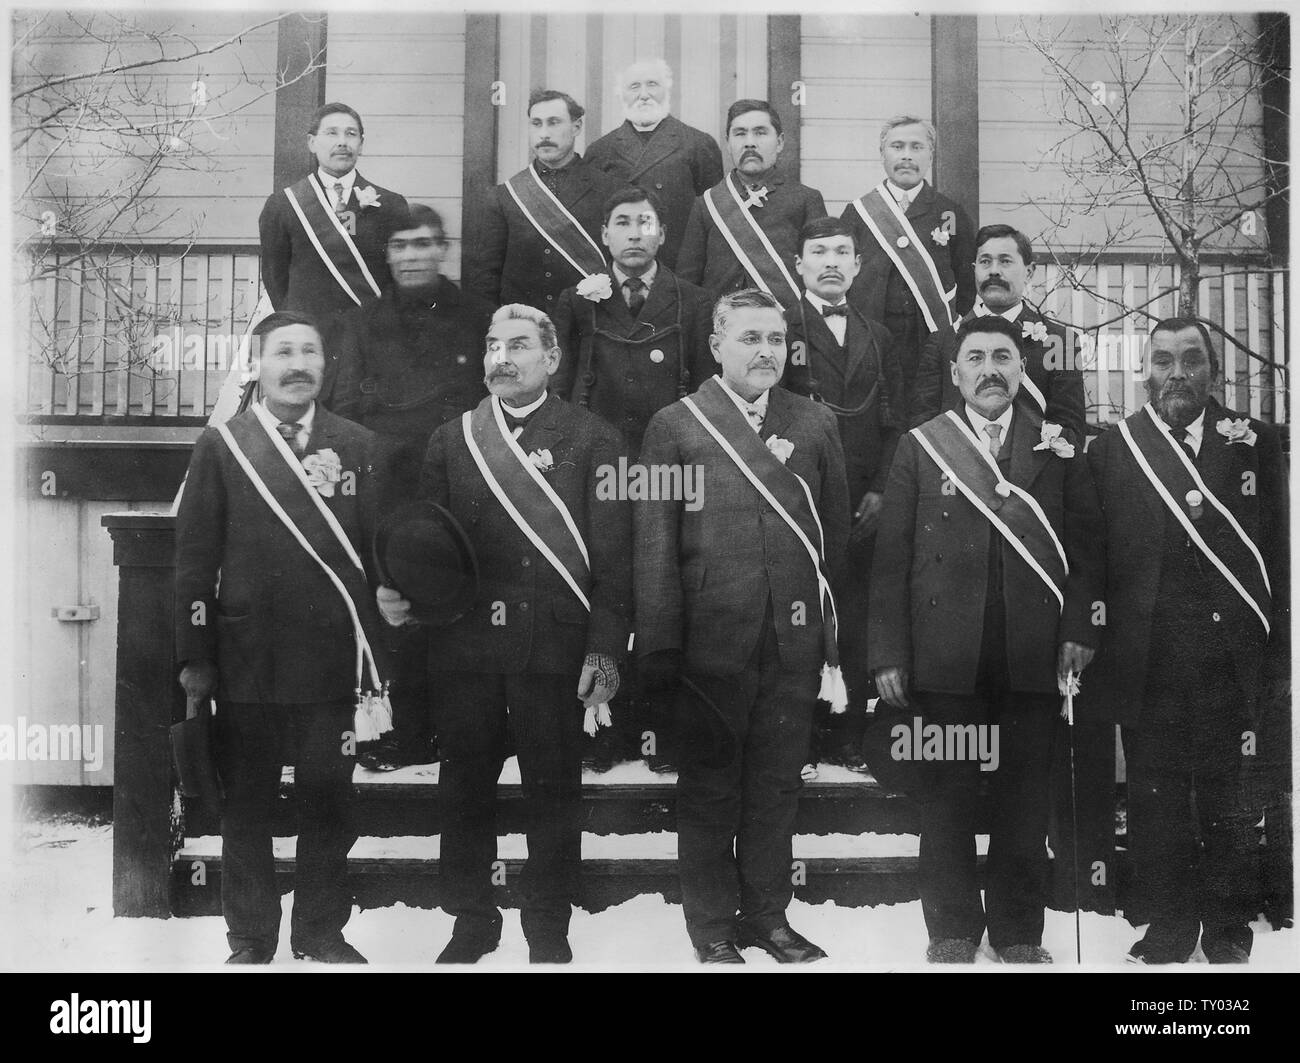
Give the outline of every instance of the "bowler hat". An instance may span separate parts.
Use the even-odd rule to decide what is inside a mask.
[[[876,702],[874,712],[869,713],[863,735],[861,751],[874,779],[886,790],[915,797],[920,795],[925,787],[921,766],[911,759],[901,759],[894,754],[899,746],[894,729],[901,724],[908,729],[907,750],[911,749],[911,730],[918,712],[911,710],[900,710],[888,705],[882,698]]]
[[[375,535],[374,550],[376,565],[384,584],[395,588],[412,604],[411,617],[419,622],[435,626],[446,626],[461,618],[472,608],[478,593],[478,567],[472,546],[462,527],[447,509],[432,501],[412,501],[401,505],[381,518]]]
[[[170,730],[171,749],[181,792],[184,796],[195,799],[210,813],[219,814],[224,794],[211,749],[212,714],[205,705],[196,715],[189,716],[185,721],[171,725]]]

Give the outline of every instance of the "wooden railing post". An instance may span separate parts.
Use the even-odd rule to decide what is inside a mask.
[[[173,645],[173,583],[174,517],[168,514],[131,512],[104,515],[100,520],[112,536],[119,581],[113,816],[113,910],[119,917],[167,917],[171,914],[170,883],[176,813],[168,731],[170,724],[184,718],[184,700],[176,678]]]

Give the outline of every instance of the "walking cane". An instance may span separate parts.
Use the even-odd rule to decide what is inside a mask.
[[[1071,669],[1062,685],[1064,697],[1063,714],[1067,721],[1069,757],[1072,858],[1072,877],[1074,908],[1076,929],[1076,961],[1081,965],[1081,941],[1078,866],[1078,834],[1074,734],[1074,695],[1079,691],[1079,680]]]

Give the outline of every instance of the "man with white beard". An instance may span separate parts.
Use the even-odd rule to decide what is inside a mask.
[[[637,60],[618,74],[615,87],[623,104],[625,122],[590,145],[585,159],[589,164],[627,184],[638,186],[653,194],[663,207],[662,223],[667,232],[658,257],[670,269],[674,268],[686,223],[695,198],[720,181],[724,173],[720,148],[713,137],[685,124],[669,113],[673,74],[666,62],[658,58]]]

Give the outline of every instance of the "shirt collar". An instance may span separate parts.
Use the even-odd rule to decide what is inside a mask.
[[[310,436],[316,410],[316,403],[313,401],[305,415],[297,419],[297,422],[300,426],[300,430]],[[279,423],[279,419],[266,405],[265,399],[263,399],[262,404],[268,411],[275,420]]]
[[[902,196],[907,195],[909,202],[914,202],[916,198],[925,187],[925,183],[924,179],[910,190],[904,190],[886,177],[885,183],[887,188],[896,201]]]
[[[549,389],[545,389],[540,397],[526,406],[516,407],[501,403],[502,410],[514,419],[522,419],[532,414],[544,404],[549,395]]]
[[[720,373],[715,376],[724,391],[745,415],[750,408],[756,409],[762,416],[766,416],[770,388],[763,391],[753,403],[749,402],[730,388]]]
[[[645,285],[647,292],[652,285],[657,272],[657,261],[652,261],[650,268],[639,278]],[[631,277],[622,270],[618,264],[614,262],[612,269],[619,288]]]
[[[833,304],[809,290],[805,290],[804,294],[807,299],[813,308],[821,312],[827,307],[845,305],[847,299],[842,297],[840,302]]]
[[[965,405],[965,412],[975,431],[976,436],[983,442],[987,437],[985,426],[992,423],[998,423],[1002,429],[1000,440],[1004,444],[1009,436],[1009,432],[1014,409],[1014,401],[1007,408],[998,418],[990,420],[981,415],[968,404]]]
[[[317,175],[323,186],[331,203],[334,203],[334,185],[342,183],[343,187],[343,195],[345,204],[350,201],[357,174],[355,167],[347,173],[338,177],[332,176],[322,169],[318,169]]]
[[[1153,403],[1150,408],[1156,419],[1168,429],[1177,442],[1182,442],[1184,434],[1190,435],[1193,447],[1198,453],[1203,439],[1206,408],[1202,409],[1201,413],[1179,433],[1170,426],[1160,416]]]
[[[1023,307],[1023,300],[1019,301],[1010,308],[1004,311],[995,313],[983,302],[982,298],[977,297],[973,309],[974,315],[979,317],[986,316],[999,316],[1014,324],[1019,316]]]

